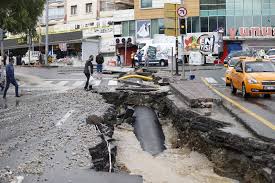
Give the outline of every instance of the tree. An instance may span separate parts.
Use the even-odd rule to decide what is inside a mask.
[[[0,27],[12,33],[21,33],[32,34],[36,31],[35,30],[37,24],[38,18],[42,13],[44,8],[45,0],[9,0],[11,1],[5,3],[1,3],[0,12]]]

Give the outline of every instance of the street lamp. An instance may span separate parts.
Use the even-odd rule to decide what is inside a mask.
[[[45,40],[45,65],[48,65],[48,47],[49,43],[48,36],[48,28],[49,12],[49,3],[48,1],[50,0],[46,0],[46,18],[45,16],[46,22],[45,21],[46,25]]]

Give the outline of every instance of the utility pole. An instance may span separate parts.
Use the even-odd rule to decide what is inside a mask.
[[[46,18],[45,16],[46,22],[45,21],[46,25],[45,38],[45,65],[48,65],[48,49],[49,45],[48,34],[48,27],[49,11],[49,4],[48,0],[46,0]]]
[[[182,40],[183,51],[182,66],[182,75],[181,75],[183,80],[185,80],[185,60],[184,45],[184,36],[185,36],[183,33]],[[185,16],[185,26],[184,24],[186,31],[187,29],[187,25],[186,27],[187,23],[187,20]],[[181,0],[181,7],[185,6],[184,5],[184,0]],[[181,27],[180,28],[181,30]]]
[[[1,65],[4,65],[3,61],[4,57],[4,37],[3,39],[4,34],[3,36],[4,32],[3,29],[0,28],[0,35],[1,49]]]
[[[179,22],[177,23],[176,24],[176,44],[175,42],[176,46],[175,48],[176,50],[176,55],[175,53],[176,57],[175,59],[176,67],[176,71],[175,75],[178,76],[179,74],[179,70],[178,55],[178,44],[179,44],[178,40],[178,36],[180,33],[179,19],[177,19],[177,15],[178,17],[177,12],[178,11],[175,11],[176,15],[175,14],[176,20],[177,21]]]

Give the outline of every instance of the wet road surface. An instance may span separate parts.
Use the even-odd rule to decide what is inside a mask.
[[[165,138],[162,129],[161,125],[156,114],[154,110],[148,107],[144,106],[136,106],[134,116],[135,120],[134,127],[134,131],[140,143],[143,150],[150,153],[150,154],[155,155],[159,154],[165,150],[166,148],[164,144]]]
[[[224,77],[225,69],[220,70],[202,71],[196,72],[197,76],[196,75],[197,79],[204,78],[210,84],[220,91],[224,95],[229,98],[233,100],[259,117],[271,124],[269,126],[247,113],[243,111],[239,111],[238,114],[241,117],[246,119],[248,128],[250,128],[254,131],[259,135],[265,138],[273,139],[275,142],[275,132],[273,127],[275,127],[275,97],[274,95],[269,98],[265,98],[262,96],[252,96],[246,99],[242,97],[240,91],[235,95],[231,93],[230,87],[226,87],[225,84]],[[232,106],[232,109],[237,108]]]

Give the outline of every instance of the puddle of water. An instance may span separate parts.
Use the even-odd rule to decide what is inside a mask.
[[[213,172],[213,164],[203,155],[193,151],[187,148],[179,149],[173,149],[173,141],[175,142],[177,135],[171,124],[163,124],[163,130],[165,134],[166,140],[166,144],[167,150],[155,157],[146,152],[141,149],[139,142],[132,131],[120,129],[116,129],[114,133],[114,138],[117,139],[118,148],[117,163],[125,166],[131,173],[131,174],[142,175],[145,183],[180,183],[178,182],[191,183],[235,183],[239,181],[237,181],[222,177],[218,175]]]

